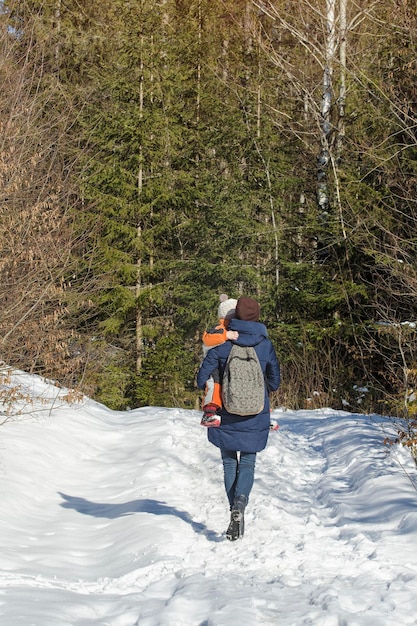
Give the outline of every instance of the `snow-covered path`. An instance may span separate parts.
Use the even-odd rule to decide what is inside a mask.
[[[396,446],[390,450],[382,442],[391,423],[381,418],[333,411],[275,411],[281,430],[271,434],[267,449],[259,455],[255,483],[246,516],[245,538],[232,544],[224,538],[228,515],[218,451],[207,443],[199,412],[150,407],[128,412],[113,412],[91,401],[73,405],[52,399],[57,390],[36,378],[22,377],[32,395],[52,398],[25,418],[5,423],[0,430],[0,554],[0,626],[253,626],[258,624],[288,626],[403,626],[417,624],[417,472],[407,452]]]

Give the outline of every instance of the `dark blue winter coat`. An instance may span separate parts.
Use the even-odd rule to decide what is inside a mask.
[[[267,443],[270,424],[270,409],[268,392],[278,390],[280,382],[280,369],[274,348],[268,337],[267,330],[263,323],[233,319],[229,323],[228,329],[239,331],[239,337],[235,342],[229,341],[210,349],[203,361],[197,375],[197,384],[200,389],[204,389],[206,382],[218,367],[221,381],[227,359],[231,350],[233,343],[243,346],[253,346],[259,359],[265,378],[265,400],[264,407],[261,413],[251,416],[240,416],[228,413],[224,408],[220,409],[221,421],[220,427],[208,427],[208,438],[211,443],[222,449],[232,451],[258,452],[264,449]]]

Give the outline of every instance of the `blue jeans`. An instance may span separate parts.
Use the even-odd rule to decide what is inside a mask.
[[[226,493],[231,507],[235,497],[242,495],[246,496],[247,502],[253,485],[254,479],[254,474],[256,459],[256,453],[228,451],[222,449],[221,452],[224,470],[224,481]],[[240,453],[240,459],[238,456]]]

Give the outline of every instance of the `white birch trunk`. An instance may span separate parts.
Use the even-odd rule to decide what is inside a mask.
[[[340,0],[339,19],[340,43],[340,50],[339,54],[340,64],[340,87],[338,113],[338,133],[337,140],[336,163],[340,162],[343,143],[345,135],[345,113],[346,91],[346,45],[347,29],[346,8],[347,0]]]
[[[336,50],[336,14],[335,10],[336,0],[326,0],[326,29],[325,60],[323,78],[323,88],[321,108],[321,151],[318,157],[318,178],[317,197],[318,203],[324,214],[328,212],[329,201],[327,178],[327,174],[330,157],[330,151],[329,147],[331,131],[331,110],[333,98],[333,72]]]

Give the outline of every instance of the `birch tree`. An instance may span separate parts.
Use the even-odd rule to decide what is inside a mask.
[[[320,110],[321,116],[321,149],[318,158],[318,203],[322,211],[323,215],[327,215],[330,203],[327,179],[327,172],[330,162],[331,154],[330,141],[331,143],[332,126],[331,113],[334,97],[333,79],[336,49],[336,17],[335,10],[336,0],[326,0],[326,32],[324,62],[323,75],[322,98]]]

